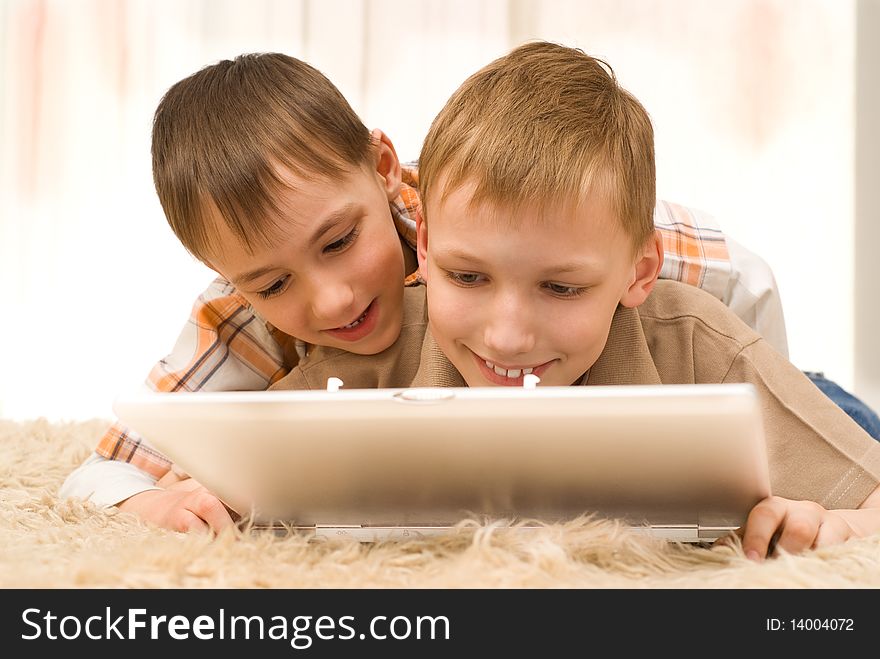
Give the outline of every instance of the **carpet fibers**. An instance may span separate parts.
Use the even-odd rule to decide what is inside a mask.
[[[0,587],[9,588],[588,588],[880,588],[880,535],[794,556],[783,556],[757,565],[745,559],[739,547],[706,548],[671,544],[634,534],[610,521],[585,518],[517,534],[465,521],[451,534],[431,538],[371,544],[343,540],[317,541],[302,537],[237,531],[216,536],[182,534],[150,527],[129,514],[99,509],[77,500],[58,500],[57,491],[67,474],[87,456],[108,424],[105,420],[55,424],[40,420],[20,423],[0,420]]]

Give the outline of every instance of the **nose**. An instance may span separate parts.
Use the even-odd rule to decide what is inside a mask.
[[[494,302],[486,307],[488,314],[484,327],[484,344],[496,359],[507,360],[509,365],[516,357],[530,353],[536,345],[533,312],[525,302],[516,294],[498,295]]]
[[[323,281],[313,280],[310,288],[311,306],[314,317],[319,321],[335,326],[351,322],[355,318],[348,318],[351,314],[358,310],[354,309],[355,296],[353,288],[347,280],[327,280]]]

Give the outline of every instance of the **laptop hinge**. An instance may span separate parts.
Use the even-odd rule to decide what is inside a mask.
[[[403,526],[371,526],[333,524],[327,525],[317,524],[314,528],[314,537],[349,537],[357,540],[369,542],[383,540],[414,538],[447,533],[451,530],[449,526],[419,526],[415,525]]]
[[[409,526],[371,526],[336,524],[317,524],[313,526],[296,526],[291,529],[309,536],[320,538],[346,537],[365,542],[373,542],[381,540],[401,539],[430,536],[449,532],[450,526],[413,525]],[[633,526],[629,528],[634,532],[672,541],[685,542],[706,542],[715,540],[732,532],[735,528],[727,526],[703,526],[695,524],[680,524],[660,525],[648,526]],[[521,527],[530,530],[535,527]],[[280,526],[278,530],[283,530]]]
[[[699,525],[699,536],[701,540],[715,540],[728,535],[736,530],[736,527],[730,526],[707,526]]]
[[[647,526],[635,526],[631,527],[632,531],[637,533],[659,538],[680,541],[696,541],[700,539],[699,527],[695,524],[671,524],[667,525],[657,524]]]

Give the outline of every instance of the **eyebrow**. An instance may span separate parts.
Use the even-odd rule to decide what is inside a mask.
[[[572,272],[577,272],[586,270],[591,271],[597,271],[600,269],[598,265],[587,261],[582,262],[572,262],[556,265],[548,268],[543,272],[550,274],[566,274]]]
[[[558,274],[563,274],[587,270],[592,272],[601,270],[600,265],[587,261],[578,262],[572,261],[567,263],[555,264],[546,268],[542,271],[545,275]],[[445,249],[441,248],[438,252],[437,256],[465,261],[469,262],[479,267],[483,265],[483,261],[477,256],[460,248],[452,247]]]
[[[231,279],[231,281],[236,287],[240,287],[253,281],[276,269],[274,265],[253,270]]]
[[[330,231],[343,220],[350,216],[357,207],[356,202],[350,202],[329,214],[319,225],[308,241],[308,246],[312,247],[317,243]],[[233,284],[239,287],[254,281],[278,268],[277,266],[272,265],[255,269],[244,273],[236,277],[231,280]]]
[[[350,202],[329,214],[319,226],[313,234],[309,241],[309,246],[312,247],[322,239],[324,235],[345,219],[350,216],[357,207],[356,202]]]

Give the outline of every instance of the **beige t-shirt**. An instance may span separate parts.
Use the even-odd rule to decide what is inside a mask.
[[[673,384],[746,382],[754,384],[762,400],[772,492],[785,498],[811,500],[828,509],[856,509],[880,482],[880,445],[775,349],[713,296],[689,285],[660,280],[644,304],[637,308],[617,308],[603,352],[579,384],[590,386],[638,384]],[[272,389],[323,389],[328,377],[340,377],[347,389],[381,387],[434,386],[465,386],[464,380],[441,351],[429,331],[424,286],[405,289],[403,330],[397,342],[379,355],[355,355],[335,348],[315,347],[290,374],[274,385]]]

